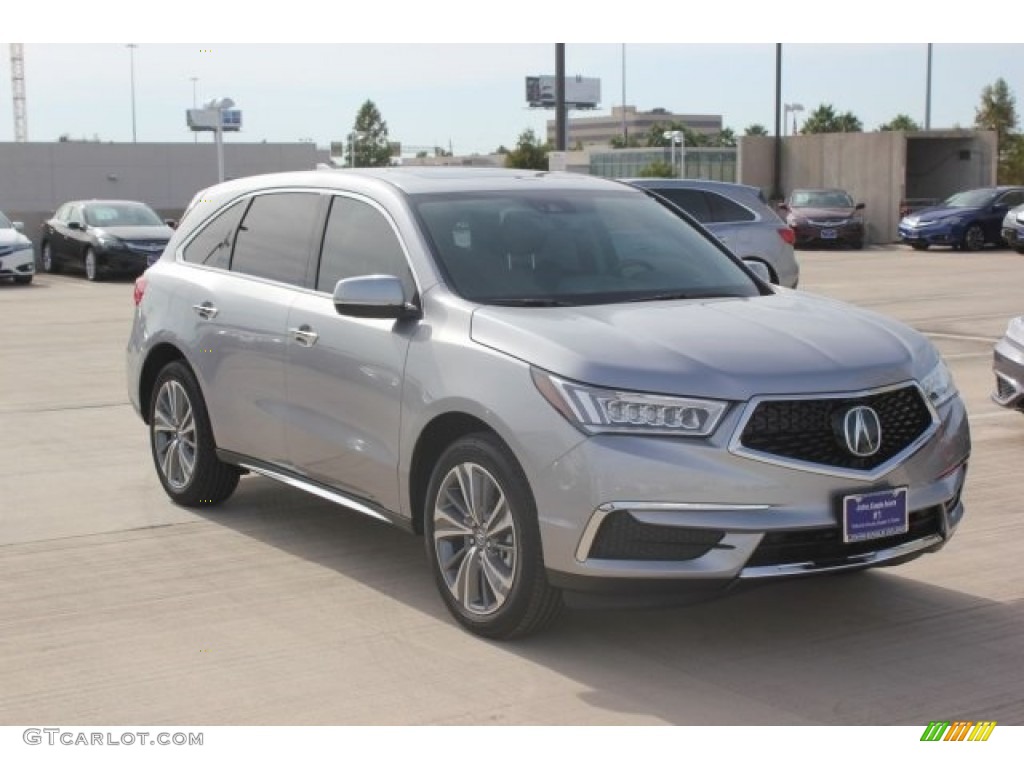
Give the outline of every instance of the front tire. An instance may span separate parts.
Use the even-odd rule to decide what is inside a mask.
[[[84,254],[84,263],[86,278],[90,281],[94,282],[99,279],[98,262],[95,252],[92,248],[87,248]]]
[[[208,414],[198,384],[190,368],[181,361],[174,361],[165,366],[156,378],[150,400],[149,418],[151,451],[159,479],[169,497],[178,504],[190,507],[215,506],[230,497],[238,483],[240,470],[218,460]]]
[[[965,231],[960,245],[962,250],[967,251],[980,251],[984,247],[985,241],[985,236],[982,227],[978,224],[971,224]]]
[[[60,272],[60,268],[53,254],[52,247],[49,242],[43,242],[41,249],[41,261],[43,270],[48,273],[55,274]]]
[[[912,249],[916,251],[926,251],[929,247],[929,243],[918,243],[916,242],[911,244]]]
[[[20,276],[15,276],[13,279],[15,284],[23,285],[27,285],[31,283],[33,279],[33,275],[22,275]]]
[[[492,434],[483,432],[461,437],[442,454],[432,472],[425,503],[425,535],[428,560],[444,602],[456,620],[472,632],[493,639],[511,639],[537,632],[556,618],[562,607],[561,592],[547,584],[535,503],[524,472],[508,448]]]

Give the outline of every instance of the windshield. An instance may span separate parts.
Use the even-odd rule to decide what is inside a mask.
[[[483,303],[529,306],[548,306],[724,296],[759,296],[760,290],[756,283],[735,263],[690,224],[647,195],[632,191],[532,191],[415,195],[413,205],[430,238],[436,258],[455,291],[467,299]]]
[[[165,224],[153,210],[143,204],[127,204],[105,203],[86,206],[84,212],[86,223],[91,226],[106,227],[129,226],[161,226]]]
[[[0,211],[0,229],[6,229],[13,228],[11,221]]]
[[[851,208],[855,205],[849,195],[841,190],[797,190],[792,193],[790,203],[791,207],[828,208]]]
[[[964,208],[968,208],[985,207],[993,200],[997,193],[990,189],[978,189],[961,192],[953,195],[944,202],[945,207]]]

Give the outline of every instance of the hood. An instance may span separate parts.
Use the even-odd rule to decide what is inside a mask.
[[[849,218],[853,216],[855,212],[854,207],[796,207],[790,206],[790,213],[799,218]]]
[[[905,218],[910,219],[916,218],[920,221],[933,221],[943,219],[952,216],[971,216],[976,214],[982,209],[979,207],[966,207],[932,206],[910,214]]]
[[[832,300],[784,290],[776,295],[751,298],[638,303],[560,308],[483,307],[474,312],[470,334],[474,340],[565,378],[598,386],[655,393],[744,400],[759,394],[788,394],[853,391],[898,383],[928,372],[939,358],[927,338],[894,320]]]
[[[91,231],[95,233],[103,232],[115,237],[128,241],[139,240],[169,240],[174,231],[166,225],[153,225],[151,226],[123,226],[101,227],[92,227]]]
[[[12,246],[19,243],[30,243],[29,238],[14,228],[0,228],[0,247]]]

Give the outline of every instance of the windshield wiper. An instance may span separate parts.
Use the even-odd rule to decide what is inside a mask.
[[[574,302],[565,301],[546,298],[530,297],[521,297],[519,298],[512,298],[490,299],[484,300],[486,303],[501,306],[542,307],[560,307],[575,306]]]
[[[627,299],[625,301],[632,302],[665,301],[691,299],[720,298],[745,298],[746,294],[715,292],[669,292]]]

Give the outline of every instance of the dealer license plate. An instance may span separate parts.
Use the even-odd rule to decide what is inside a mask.
[[[845,543],[850,543],[898,535],[908,531],[907,497],[907,487],[900,487],[871,493],[844,496],[843,501],[843,539]]]
[[[821,238],[826,240],[833,239],[837,239],[837,231],[834,229],[822,229],[820,233]]]

